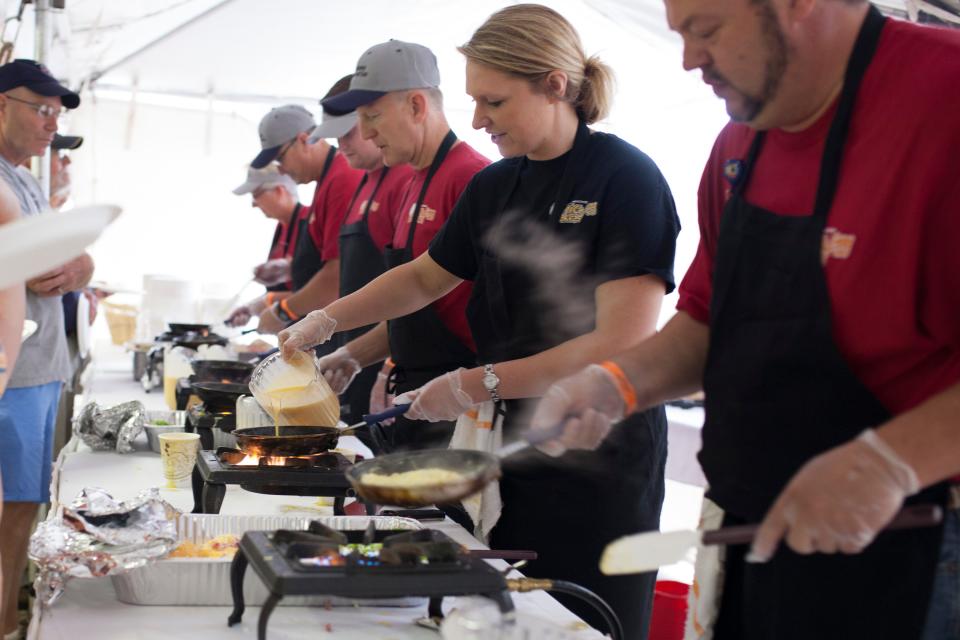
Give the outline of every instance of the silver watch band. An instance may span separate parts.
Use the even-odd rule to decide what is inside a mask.
[[[496,375],[493,369],[493,364],[487,364],[483,366],[484,378],[491,376],[496,380],[496,384],[491,387],[485,385],[491,397],[494,402],[500,402],[501,400],[499,393],[499,379]]]

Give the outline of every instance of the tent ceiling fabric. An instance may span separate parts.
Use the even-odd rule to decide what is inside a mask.
[[[489,14],[508,3],[484,1],[466,3],[429,0],[399,3],[394,0],[367,0],[362,3],[337,3],[308,0],[274,0],[268,4],[259,0],[196,0],[188,5],[171,3],[181,14],[190,7],[193,21],[117,65],[118,53],[126,58],[134,49],[115,44],[111,61],[105,55],[93,69],[96,86],[185,95],[212,95],[224,99],[246,99],[262,97],[316,99],[340,76],[352,71],[358,57],[368,46],[392,38],[416,40],[431,47],[439,56],[443,78],[458,77],[444,72],[444,67],[463,66],[456,49]],[[679,41],[666,30],[662,0],[595,2],[548,2],[579,26],[587,22],[596,22],[659,48],[676,49]]]

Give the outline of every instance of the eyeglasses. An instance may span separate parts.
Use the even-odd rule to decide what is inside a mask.
[[[8,99],[28,105],[31,108],[40,116],[44,118],[60,118],[66,110],[65,109],[53,107],[47,104],[40,103],[36,103],[20,99],[8,94],[2,94]]]
[[[286,146],[280,150],[275,159],[275,163],[278,165],[282,164],[283,159],[286,154],[293,146],[297,142],[297,138],[293,138]]]

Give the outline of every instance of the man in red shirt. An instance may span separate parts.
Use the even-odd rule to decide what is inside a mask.
[[[355,112],[339,116],[326,115],[325,122],[311,137],[336,137],[340,150],[352,168],[363,171],[364,176],[349,202],[339,234],[340,266],[339,294],[343,297],[358,290],[386,271],[384,252],[393,239],[399,216],[400,201],[414,172],[410,165],[384,166],[381,150],[374,142],[361,136]],[[386,326],[370,325],[339,334],[337,344],[344,345],[320,360],[321,368],[333,391],[341,396],[341,418],[348,423],[359,422],[369,411],[371,391],[383,364],[382,359],[362,367],[346,344],[373,329],[383,333],[374,342],[386,341]],[[348,91],[352,75],[346,75],[333,86],[323,99]]]
[[[252,194],[251,206],[258,208],[268,218],[276,220],[277,224],[266,261],[256,266],[253,270],[255,281],[265,286],[267,293],[233,309],[225,322],[230,326],[243,326],[254,316],[259,316],[278,299],[278,295],[288,293],[292,287],[290,276],[292,259],[297,240],[298,222],[303,206],[299,203],[296,183],[289,176],[279,173],[275,166],[269,166],[263,169],[248,168],[246,181],[232,191],[236,195]]]
[[[324,109],[332,113],[358,112],[360,134],[380,147],[386,167],[410,164],[415,172],[398,204],[399,219],[385,257],[389,268],[409,262],[427,250],[432,238],[440,230],[468,181],[490,161],[453,135],[443,112],[438,69],[434,54],[424,46],[394,40],[369,48],[360,59],[348,92],[323,100]],[[472,288],[465,281],[429,307],[387,323],[387,331],[374,329],[347,345],[361,365],[366,366],[390,355],[395,365],[392,373],[396,394],[413,390],[445,372],[475,364],[475,349],[464,311]],[[453,430],[450,423],[411,421],[402,417],[384,432],[392,439],[387,448],[423,448],[446,445]],[[285,356],[309,344],[323,343],[331,337],[336,322],[321,309],[302,323],[280,334]]]
[[[533,420],[542,429],[574,415],[561,442],[551,448],[593,446],[627,407],[638,409],[704,388],[706,415],[700,460],[709,483],[707,497],[724,510],[724,525],[764,521],[747,559],[743,548],[728,547],[714,638],[945,638],[960,629],[960,595],[955,577],[960,550],[960,519],[950,478],[960,472],[960,256],[952,244],[960,234],[960,184],[955,171],[960,132],[960,33],[885,19],[866,2],[826,0],[787,3],[774,0],[666,0],[668,20],[684,39],[684,67],[701,71],[734,120],[720,133],[703,175],[699,195],[701,244],[680,289],[679,311],[661,333],[604,367],[590,368],[550,389]],[[946,506],[943,525],[892,533],[883,531],[906,502]]]
[[[298,236],[291,265],[292,294],[281,298],[261,314],[258,328],[261,332],[276,333],[311,310],[322,307],[338,297],[339,264],[338,235],[343,213],[362,176],[361,172],[351,169],[343,156],[322,138],[311,142],[310,137],[316,126],[313,116],[301,105],[288,105],[271,110],[260,123],[260,136],[263,149],[250,165],[256,169],[276,161],[279,170],[301,184],[316,182],[316,187],[311,207],[300,215]]]

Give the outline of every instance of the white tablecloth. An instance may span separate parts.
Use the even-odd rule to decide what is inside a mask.
[[[60,600],[47,610],[35,607],[28,638],[32,639],[143,639],[185,637],[209,640],[255,638],[258,607],[248,607],[241,625],[227,628],[228,607],[154,607],[129,605],[117,602],[110,578],[71,580]],[[438,639],[437,633],[416,625],[414,619],[426,614],[425,610],[408,608],[338,608],[280,607],[272,614],[267,634],[273,640],[316,637],[330,626],[332,637],[392,639],[411,638]],[[146,487],[163,485],[159,456],[147,450],[142,434],[137,453],[122,455],[111,452],[93,452],[75,441],[62,453],[54,474],[52,498],[68,504],[83,487],[101,486],[120,499],[130,498]],[[570,638],[586,640],[602,637],[545,593],[512,594],[517,610],[518,626],[529,629],[531,638]],[[164,408],[161,391],[146,395],[132,378],[129,358],[116,353],[100,362],[90,381],[84,401],[95,400],[106,406],[133,399],[143,400],[148,409]],[[251,493],[229,485],[221,510],[221,514],[332,514],[330,507],[319,506],[317,497],[271,496]],[[482,548],[481,544],[461,527],[448,520],[441,523],[429,523],[470,548]],[[162,497],[181,510],[189,511],[194,506],[191,489],[161,489]],[[467,598],[445,598],[445,609],[468,604]],[[492,564],[505,569],[507,564],[496,560]]]

